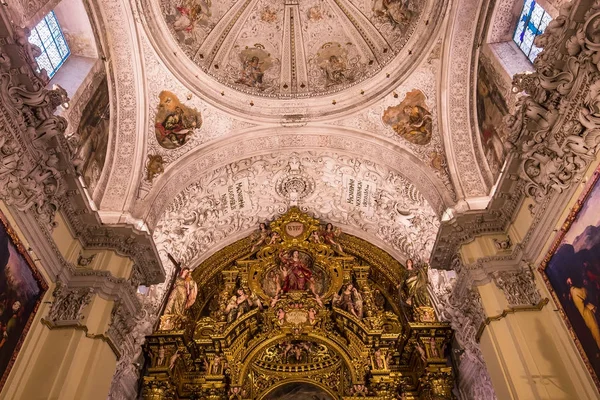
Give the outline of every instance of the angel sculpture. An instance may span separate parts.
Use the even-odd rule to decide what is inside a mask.
[[[352,314],[357,318],[362,319],[363,315],[363,300],[361,295],[358,290],[354,287],[352,283],[349,283],[340,295],[336,294],[333,300],[333,305],[338,307]]]
[[[265,223],[260,223],[258,232],[253,235],[253,240],[255,240],[253,244],[251,249],[250,254],[253,254],[257,249],[258,251],[259,246],[267,244],[268,241],[271,235],[271,231]]]
[[[323,239],[324,243],[328,244],[334,247],[337,252],[342,255],[345,254],[343,250],[341,245],[338,243],[336,238],[341,235],[341,228],[334,228],[331,223],[327,223],[325,230],[321,231],[321,235]]]
[[[198,289],[196,282],[192,278],[190,268],[183,268],[176,279],[173,289],[170,295],[164,311],[164,315],[178,315],[182,316],[185,312],[188,309],[193,305],[196,300]]]
[[[225,309],[225,313],[227,316],[227,322],[229,323],[233,322],[249,311],[255,306],[262,310],[262,304],[257,296],[253,293],[247,294],[244,288],[239,288],[236,293],[229,300],[227,305]]]

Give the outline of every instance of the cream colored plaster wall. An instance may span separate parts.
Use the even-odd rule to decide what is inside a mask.
[[[571,360],[564,351],[563,336],[556,334],[555,313],[549,306],[539,311],[523,311],[508,315],[497,321],[492,321],[485,331],[481,339],[481,346],[487,363],[496,367],[489,370],[494,386],[502,390],[508,390],[510,399],[542,399],[555,400],[594,399],[596,395],[577,370],[571,366]],[[508,306],[504,294],[494,283],[490,283],[478,287],[486,314],[491,317],[500,315]]]
[[[514,399],[525,400],[532,399],[567,400],[598,399],[600,396],[591,377],[588,372],[569,332],[552,299],[541,311],[522,311],[507,315],[499,320],[491,321],[484,331],[480,344],[491,377],[499,399]],[[545,210],[549,213],[561,213],[553,232],[548,237],[542,251],[535,257],[534,266],[538,266],[546,256],[560,228],[584,189],[588,180],[599,165],[600,160],[596,160],[589,168],[566,207],[561,210]],[[493,245],[493,239],[500,239],[503,235],[487,235],[478,237],[470,243],[462,246],[460,252],[464,262],[468,264],[476,262],[480,258],[498,255],[500,251]],[[478,287],[487,317],[496,317],[509,308],[504,294],[492,281]],[[507,232],[514,244],[521,242],[528,232],[533,221],[529,208],[535,203],[530,199],[525,199]],[[540,272],[536,271],[536,283],[543,297],[551,298],[550,292],[541,278]]]
[[[46,400],[50,399],[65,400],[105,400],[116,365],[116,357],[108,343],[98,336],[104,334],[108,328],[114,302],[95,296],[85,310],[81,328],[68,327],[51,330],[40,321],[47,314],[53,300],[52,294],[54,286],[44,264],[33,251],[29,252],[42,275],[50,287],[44,296],[6,383],[0,395],[0,400]],[[73,237],[60,213],[57,217],[58,226],[53,233],[53,239],[65,258],[75,264],[80,253],[87,255],[94,252],[83,250],[79,242]],[[112,251],[103,250],[98,252],[92,268],[110,270],[116,277],[128,277],[131,272],[131,260]],[[34,247],[26,239],[6,205],[0,201],[0,209],[16,232],[26,248]]]
[[[75,266],[79,267],[78,262],[79,256],[87,257],[94,256],[93,260],[85,268],[96,270],[105,270],[110,272],[114,277],[126,279],[130,277],[133,269],[133,261],[128,257],[122,256],[111,250],[84,250],[79,240],[75,239],[67,223],[61,213],[57,213],[56,223],[57,225],[52,234],[53,239],[64,258]]]

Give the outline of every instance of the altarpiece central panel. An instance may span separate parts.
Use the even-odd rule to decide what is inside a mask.
[[[324,224],[295,208],[269,224],[261,223],[256,233],[221,250],[204,262],[192,272],[186,268],[179,270],[158,327],[145,344],[146,364],[142,393],[145,400],[178,399],[351,399],[362,398],[385,399],[451,399],[454,377],[445,355],[453,336],[448,324],[437,321],[427,293],[426,266],[414,266],[410,259],[404,267],[380,249],[358,238],[345,234],[331,224]]]

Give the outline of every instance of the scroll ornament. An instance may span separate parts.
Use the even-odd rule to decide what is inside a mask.
[[[513,91],[526,93],[518,100],[514,114],[504,117],[508,132],[507,147],[520,159],[519,176],[527,182],[526,193],[538,203],[552,191],[562,192],[575,183],[594,158],[600,144],[600,1],[582,1],[563,4],[559,17],[550,22],[545,32],[536,39],[535,44],[543,49],[534,62],[535,72],[515,75],[513,79]],[[587,13],[579,12],[586,9]]]
[[[3,116],[0,129],[3,133],[0,137],[0,198],[21,211],[34,210],[44,223],[52,227],[57,205],[57,198],[63,190],[61,173],[66,166],[61,155],[65,147],[63,134],[67,126],[66,120],[62,117],[53,115],[58,106],[67,104],[69,100],[65,90],[56,85],[52,91],[45,88],[48,78],[44,70],[36,72],[39,68],[34,58],[41,52],[36,46],[28,42],[29,29],[17,28],[13,35],[6,34],[0,47],[0,111]]]

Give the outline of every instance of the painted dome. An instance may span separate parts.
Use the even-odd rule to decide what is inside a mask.
[[[370,96],[379,95],[398,83],[414,67],[431,44],[433,30],[439,24],[445,6],[435,2],[415,0],[287,0],[274,2],[270,0],[160,0],[161,27],[169,32],[173,40],[186,56],[187,75],[201,81],[205,75],[211,78],[221,91],[233,89],[240,95],[276,100],[280,105],[270,113],[280,115],[295,112],[286,106],[281,107],[282,101],[293,100],[291,107],[305,106],[299,113],[304,115],[311,108],[319,108],[317,114],[327,112],[323,107],[347,99],[354,105],[364,103]],[[322,103],[303,102],[302,99],[327,97],[335,96]],[[205,74],[198,74],[198,68]]]

